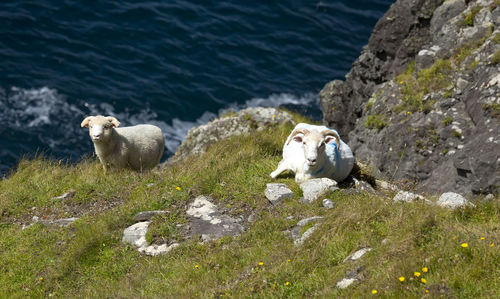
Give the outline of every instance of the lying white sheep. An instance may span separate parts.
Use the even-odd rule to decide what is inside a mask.
[[[302,123],[299,123],[288,137],[283,148],[283,157],[276,170],[271,173],[271,177],[275,178],[284,171],[288,170],[295,173],[295,181],[300,182],[314,178],[327,177],[339,182],[345,179],[350,173],[354,164],[354,157],[352,152],[348,145],[341,140],[337,132],[324,126],[319,126]]]
[[[88,116],[81,122],[81,127],[88,127],[90,137],[94,144],[95,151],[100,160],[105,171],[110,167],[123,168],[130,168],[134,170],[141,171],[151,169],[158,164],[163,154],[165,141],[161,129],[153,125],[141,125],[119,128],[120,123],[116,118],[109,116]]]

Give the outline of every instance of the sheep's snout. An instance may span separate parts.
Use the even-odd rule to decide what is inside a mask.
[[[102,137],[104,132],[104,128],[101,126],[99,126],[95,125],[90,128],[90,135],[93,141],[99,141]]]
[[[309,158],[307,159],[307,163],[309,166],[313,166],[317,164],[317,159],[315,158]]]

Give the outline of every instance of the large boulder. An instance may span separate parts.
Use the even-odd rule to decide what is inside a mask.
[[[324,123],[327,127],[335,128],[344,135],[353,129],[356,125],[356,119],[362,114],[362,104],[367,101],[377,85],[391,79],[407,67],[424,45],[432,40],[430,33],[430,23],[433,13],[441,4],[443,0],[399,0],[394,3],[388,11],[376,24],[368,44],[363,50],[359,58],[353,63],[353,67],[347,75],[345,81],[335,80],[326,84],[319,94]]]
[[[370,40],[344,81],[333,81],[327,84],[320,94],[325,124],[348,133],[348,142],[358,160],[368,164],[385,178],[397,182],[414,185],[417,192],[435,194],[448,191],[460,192],[464,195],[498,193],[500,184],[500,129],[500,31],[500,9],[493,0],[473,1],[454,0],[448,1],[408,1],[398,0],[377,24]]]
[[[183,159],[190,155],[198,155],[204,153],[206,149],[209,145],[221,140],[231,137],[249,133],[256,130],[261,130],[265,128],[274,126],[289,122],[293,124],[294,122],[291,115],[283,111],[273,108],[251,107],[232,113],[230,112],[203,125],[190,129],[186,138],[181,144],[174,155],[167,163],[174,163]]]

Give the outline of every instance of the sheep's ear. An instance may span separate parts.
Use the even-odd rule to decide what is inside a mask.
[[[294,136],[293,139],[295,141],[301,143],[303,140],[303,135],[296,135],[298,136]]]
[[[88,116],[90,117],[86,117],[83,121],[82,120],[81,127],[88,127],[90,122],[93,117],[92,116]]]
[[[326,136],[325,139],[325,143],[328,144],[334,141],[337,141],[335,140],[337,139],[332,136]]]
[[[111,122],[114,127],[119,127],[120,123],[115,117],[108,116],[107,118],[109,122]]]

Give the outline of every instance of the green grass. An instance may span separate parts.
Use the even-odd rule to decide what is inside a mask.
[[[497,49],[493,55],[491,62],[496,65],[497,64],[500,62],[500,49]]]
[[[471,9],[471,10],[469,14],[465,15],[463,21],[462,19],[461,25],[462,27],[469,26],[474,26],[474,19],[477,14],[482,8],[482,6],[478,5]]]
[[[451,76],[453,69],[450,60],[438,60],[429,68],[420,70],[416,75],[415,72],[414,63],[411,64],[406,71],[396,77],[396,82],[400,84],[400,88],[402,96],[402,102],[395,107],[394,110],[397,114],[404,111],[409,112],[422,112],[427,113],[431,111],[435,101],[431,100],[425,101],[423,99],[424,95],[433,92],[441,91],[450,85],[451,81]]]
[[[264,197],[265,184],[271,181],[268,177],[281,158],[282,145],[293,126],[286,125],[219,142],[209,148],[206,154],[189,158],[185,162],[162,170],[143,174],[127,171],[103,172],[101,166],[92,158],[77,164],[62,163],[39,157],[22,161],[17,169],[0,183],[0,297],[53,297],[57,298],[92,297],[155,298],[232,297],[236,298],[363,297],[371,296],[371,290],[375,288],[380,296],[394,298],[423,297],[427,288],[431,296],[462,297],[493,297],[500,292],[500,199],[455,211],[422,204],[401,204],[391,202],[392,194],[353,193],[348,190],[335,191],[325,196],[336,202],[334,208],[327,211],[321,207],[321,199],[312,205],[297,202],[302,193],[291,175],[285,175],[276,181],[286,183],[297,195],[273,208]],[[202,194],[211,196],[233,216],[254,214],[258,216],[242,236],[225,238],[212,243],[202,244],[195,240],[188,241],[165,256],[153,257],[144,256],[121,242],[123,229],[132,223],[132,217],[139,211],[164,209],[170,211],[168,215],[155,217],[149,240],[172,240],[180,236],[175,224],[183,223],[187,204],[195,197]],[[293,227],[298,220],[315,215],[325,217],[318,229],[300,249],[282,232]],[[77,215],[82,217],[67,229],[37,224],[22,230],[20,222],[29,222],[33,215],[50,219]],[[335,284],[358,266],[363,266],[361,283],[344,290],[335,289]],[[345,257],[361,247],[372,247],[372,251],[357,262],[342,263]],[[430,270],[423,274],[426,284],[411,279],[414,272],[425,266]],[[74,198],[52,199],[70,189],[76,192]],[[401,276],[407,277],[403,283],[397,279]],[[444,289],[446,293],[441,295],[438,289]],[[460,247],[466,241],[468,248]],[[291,214],[295,220],[287,219]]]
[[[443,126],[449,126],[453,121],[452,117],[448,116],[446,116],[443,120],[442,122]]]
[[[495,118],[500,118],[500,104],[494,103],[490,103],[492,104],[483,104],[482,106],[483,110],[487,111],[488,112]]]
[[[382,130],[382,129],[388,125],[383,116],[378,114],[374,114],[368,116],[365,122],[365,127],[372,129],[376,129],[378,131]]]

